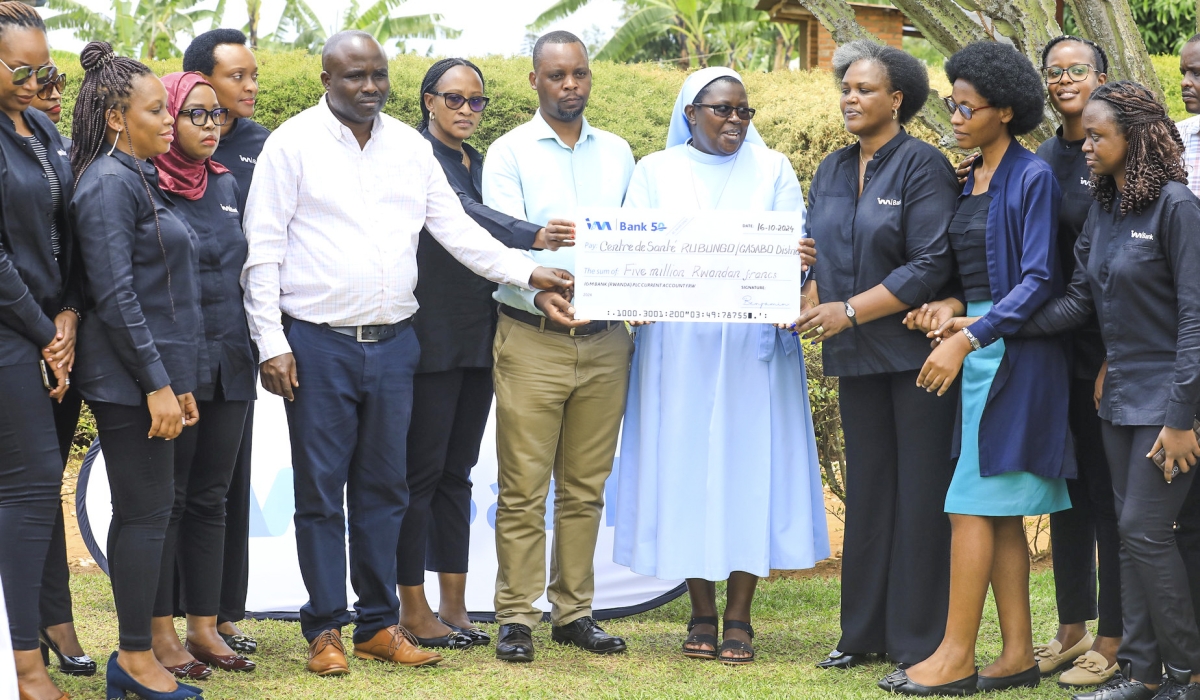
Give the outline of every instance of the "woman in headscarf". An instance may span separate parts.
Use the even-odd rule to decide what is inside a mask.
[[[237,181],[228,169],[210,159],[218,144],[220,128],[228,118],[228,109],[220,107],[214,88],[198,73],[172,73],[163,77],[169,112],[175,117],[174,138],[168,152],[153,158],[161,188],[174,204],[177,215],[195,231],[199,256],[199,286],[203,325],[200,380],[194,394],[204,420],[185,428],[176,440],[174,456],[174,501],[164,544],[153,622],[153,649],[160,662],[180,678],[200,679],[212,675],[209,666],[231,671],[253,671],[255,664],[232,650],[216,630],[221,586],[226,500],[250,400],[255,398],[254,364],[239,278],[248,250],[241,227]],[[183,582],[182,606],[187,615],[187,648],[180,643],[173,622],[176,568]]]
[[[621,447],[614,560],[637,572],[665,579],[686,578],[693,611],[683,655],[735,664],[753,662],[751,606],[758,578],[775,569],[807,569],[830,554],[803,359],[797,336],[769,325],[673,322],[642,326],[637,336]],[[802,223],[805,210],[801,188],[788,158],[767,148],[750,122],[754,115],[740,76],[727,68],[707,68],[689,76],[674,107],[666,150],[646,157],[636,166],[625,201],[625,207],[707,210],[789,211]],[[714,581],[728,580],[728,601],[723,617],[724,641],[719,644]]]

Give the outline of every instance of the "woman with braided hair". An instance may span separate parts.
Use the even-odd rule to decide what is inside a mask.
[[[472,625],[467,615],[465,592],[470,530],[471,470],[476,462],[492,400],[492,346],[497,320],[494,283],[474,274],[450,255],[427,230],[421,230],[417,251],[418,281],[414,293],[422,310],[413,323],[422,352],[413,383],[413,413],[408,435],[407,480],[411,498],[402,525],[397,555],[397,574],[401,606],[400,622],[425,646],[450,649],[490,644],[490,636]],[[421,131],[468,215],[506,246],[521,249],[552,249],[573,245],[574,229],[571,221],[554,220],[541,225],[517,219],[482,205],[483,156],[467,142],[478,128],[488,102],[483,74],[475,64],[456,57],[436,62],[427,72],[421,86]],[[440,592],[438,616],[433,613],[424,594],[425,569],[438,572]]]
[[[9,625],[5,632],[11,636],[21,700],[57,700],[64,696],[51,680],[39,652],[39,601],[41,577],[57,517],[61,517],[60,491],[64,462],[59,449],[54,405],[69,389],[82,296],[82,276],[65,204],[71,195],[72,178],[63,143],[52,122],[30,104],[58,76],[50,57],[43,21],[31,7],[19,2],[0,2],[0,534],[0,570]]]
[[[1128,80],[1097,87],[1083,113],[1084,145],[1096,199],[1075,247],[1076,269],[1066,295],[1047,303],[1019,332],[1024,336],[1057,334],[1080,327],[1094,312],[1098,317],[1109,364],[1099,408],[1104,446],[1111,470],[1119,532],[1124,630],[1121,658],[1129,660],[1131,677],[1116,676],[1095,692],[1075,697],[1096,700],[1200,699],[1200,642],[1185,567],[1175,543],[1173,525],[1190,488],[1200,448],[1193,430],[1200,399],[1200,203],[1186,185],[1180,136],[1164,108],[1146,88]]]
[[[186,677],[195,668],[165,669],[152,653],[152,618],[163,547],[174,498],[173,471],[176,436],[200,418],[192,391],[209,379],[198,286],[198,239],[159,185],[159,173],[148,159],[167,153],[172,142],[174,120],[163,84],[143,63],[115,55],[109,43],[91,42],[80,55],[85,74],[74,110],[72,160],[78,180],[69,213],[78,233],[94,309],[80,329],[76,384],[95,415],[114,505],[107,552],[119,627],[119,651],[111,655],[107,668],[107,698],[125,697],[127,691],[149,700],[176,700],[200,695],[199,688],[177,683],[172,671]]]

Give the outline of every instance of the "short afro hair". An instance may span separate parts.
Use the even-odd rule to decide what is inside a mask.
[[[547,33],[538,38],[532,50],[532,57],[533,67],[536,72],[542,56],[544,47],[547,44],[565,45],[579,43],[587,56],[587,47],[580,38],[574,34],[570,32],[562,30],[555,30]]]
[[[867,40],[854,40],[835,49],[832,63],[836,82],[840,84],[852,64],[861,60],[875,62],[883,68],[892,90],[901,92],[904,98],[898,111],[898,122],[907,123],[918,113],[927,101],[930,90],[927,70],[922,62],[904,51]]]
[[[215,56],[215,51],[218,46],[228,44],[247,45],[248,39],[242,31],[230,28],[219,28],[202,33],[195,37],[185,51],[182,68],[186,72],[199,72],[205,75],[213,75],[216,63]]]
[[[964,79],[992,106],[999,108],[1012,107],[1013,117],[1007,126],[1009,133],[1014,136],[1027,133],[1037,128],[1044,118],[1045,92],[1040,73],[1027,58],[1011,45],[990,41],[980,41],[968,45],[951,56],[945,67],[947,77],[951,84]]]

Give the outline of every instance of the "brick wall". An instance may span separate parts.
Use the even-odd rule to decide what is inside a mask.
[[[898,48],[902,48],[904,17],[902,13],[894,8],[863,6],[854,6],[856,19],[862,26],[889,45]],[[808,24],[809,34],[809,45],[808,67],[831,68],[832,56],[836,46],[830,33],[816,20],[810,20]]]

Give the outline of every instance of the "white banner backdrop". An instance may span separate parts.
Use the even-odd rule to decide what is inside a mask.
[[[255,409],[249,554],[250,564],[247,609],[254,616],[293,618],[308,599],[298,566],[293,520],[294,500],[290,448],[283,399],[261,392]],[[493,409],[485,432],[478,462],[472,473],[471,538],[466,604],[470,611],[485,620],[491,615],[497,566],[494,535],[497,485],[497,461],[495,451],[495,417]],[[614,526],[607,509],[603,515],[595,558],[596,575],[595,616],[602,619],[637,613],[665,603],[684,592],[682,583],[638,575],[612,561]],[[102,451],[95,444],[89,452],[80,475],[77,502],[80,530],[94,558],[107,572],[107,536],[111,515],[111,499]],[[434,611],[438,605],[437,574],[427,573],[425,590]],[[552,536],[554,487],[550,487],[546,521],[548,549]],[[615,500],[618,462],[606,486],[606,503]],[[543,595],[536,605],[546,612],[550,607]],[[347,579],[348,600],[352,606],[355,597]]]

